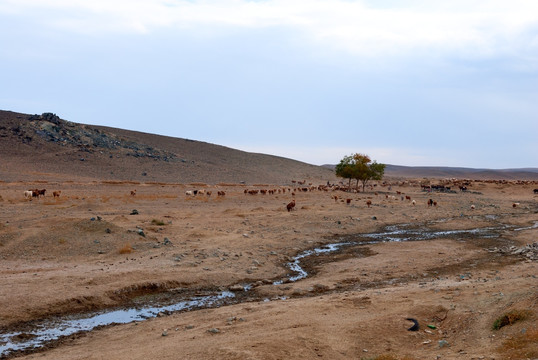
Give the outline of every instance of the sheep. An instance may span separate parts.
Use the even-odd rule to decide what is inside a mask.
[[[471,205],[471,210],[474,210],[475,209],[475,205],[473,205],[475,204]]]
[[[411,201],[411,202],[414,207],[416,205],[416,201],[414,200]]]
[[[295,200],[293,200],[289,203],[288,203],[286,207],[288,212],[292,211],[294,208],[296,204],[295,205]]]
[[[188,196],[194,196],[194,195],[193,191],[189,190],[185,192],[185,195]]]
[[[58,197],[59,198],[61,194],[61,191],[53,191],[53,197],[56,198]]]

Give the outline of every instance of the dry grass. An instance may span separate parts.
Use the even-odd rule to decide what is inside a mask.
[[[119,249],[119,254],[128,254],[133,252],[133,250],[132,246],[128,243],[126,243],[123,247]]]
[[[197,182],[192,183],[188,184],[188,185],[193,186],[198,186],[205,187],[209,186],[205,183]]]
[[[129,181],[125,180],[121,181],[111,180],[106,180],[101,182],[102,184],[111,185],[124,185],[128,184],[133,185],[138,185],[141,183],[137,181]]]
[[[503,341],[502,345],[497,348],[500,354],[502,354],[504,359],[520,360],[527,359],[538,359],[538,329],[532,329],[525,332],[526,333],[519,334]]]
[[[533,313],[529,310],[518,310],[514,309],[504,314],[500,317],[495,320],[492,326],[492,330],[498,330],[504,326],[511,325],[519,321],[529,318]]]
[[[366,358],[361,358],[361,360],[414,360],[416,359],[406,356],[404,356],[402,357],[391,354],[383,354],[378,356]]]
[[[151,224],[161,226],[166,225],[164,221],[163,220],[153,219],[151,222]]]

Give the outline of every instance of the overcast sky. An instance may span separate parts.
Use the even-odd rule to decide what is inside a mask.
[[[497,168],[538,167],[538,1],[534,0],[422,0],[220,0],[0,0],[0,109],[33,114],[51,112],[73,122],[108,126],[203,141],[248,151],[278,155],[315,164],[337,163],[346,155],[362,152],[379,162],[398,165]]]

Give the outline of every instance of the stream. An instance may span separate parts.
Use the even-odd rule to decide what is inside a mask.
[[[115,324],[125,324],[156,317],[161,313],[168,313],[182,311],[192,311],[204,308],[213,308],[240,302],[235,293],[230,291],[222,291],[214,294],[178,300],[174,303],[140,306],[133,308],[100,311],[87,314],[69,315],[44,321],[29,323],[31,330],[27,331],[0,332],[0,357],[3,358],[13,353],[37,349],[49,343],[80,332],[87,332],[103,326]],[[432,230],[421,228],[411,224],[404,224],[387,226],[380,232],[351,235],[343,237],[338,242],[306,250],[294,256],[287,266],[291,272],[285,282],[295,282],[305,278],[309,275],[301,265],[301,261],[308,257],[337,252],[344,247],[353,246],[363,246],[386,242],[422,241],[440,238],[452,238],[469,237],[474,239],[499,238],[500,232],[505,230],[518,231],[538,228],[538,221],[531,227],[517,227],[503,224],[478,229],[460,230]],[[254,287],[250,284],[242,284],[245,292],[249,291]],[[273,285],[281,285],[285,280],[274,280]]]

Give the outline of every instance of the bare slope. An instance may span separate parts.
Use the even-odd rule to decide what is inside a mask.
[[[45,177],[54,177],[54,174],[67,174],[77,178],[109,180],[119,180],[190,183],[195,182],[213,183],[226,182],[235,183],[244,182],[248,184],[258,183],[287,184],[293,179],[319,182],[334,181],[334,174],[330,169],[276,156],[250,153],[208,143],[107,127],[78,124],[62,120],[53,114],[29,115],[0,110],[0,180],[6,181],[23,180],[34,180]]]

